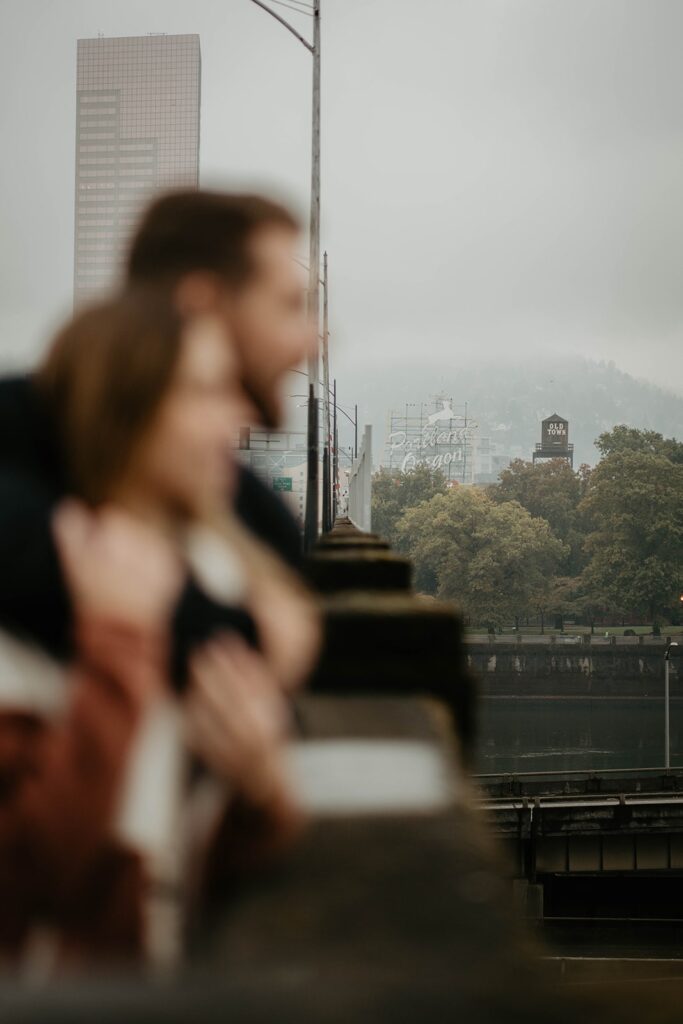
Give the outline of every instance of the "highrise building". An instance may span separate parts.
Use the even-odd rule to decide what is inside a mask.
[[[110,286],[117,276],[128,239],[141,209],[156,190],[198,185],[200,118],[200,48],[198,35],[158,35],[135,37],[80,39],[77,51],[77,101],[74,294],[76,304]]]

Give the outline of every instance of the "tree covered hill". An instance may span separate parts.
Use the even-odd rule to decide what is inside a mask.
[[[671,380],[671,392],[631,376],[610,363],[600,363],[577,357],[525,358],[505,361],[435,367],[423,365],[390,366],[363,374],[349,373],[340,381],[341,400],[359,401],[359,420],[373,423],[375,430],[375,464],[380,461],[389,410],[399,409],[407,402],[427,401],[434,394],[443,393],[454,399],[454,408],[462,408],[467,401],[469,414],[480,424],[482,436],[489,436],[507,452],[529,458],[534,445],[540,438],[540,421],[555,412],[569,420],[570,440],[575,446],[575,465],[585,462],[595,464],[600,456],[593,442],[602,433],[622,423],[638,428],[655,430],[667,437],[683,438],[683,381]]]

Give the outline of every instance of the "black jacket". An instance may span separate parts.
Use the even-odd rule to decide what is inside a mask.
[[[0,378],[0,626],[34,641],[59,658],[68,658],[71,652],[71,609],[50,527],[51,511],[66,491],[64,471],[54,431],[28,376]],[[235,628],[252,643],[256,642],[254,622],[245,610],[222,606],[205,595],[189,578],[178,602],[173,625],[173,664],[175,681],[182,684],[188,652],[218,628]],[[248,528],[297,571],[301,566],[301,541],[296,523],[281,501],[252,472],[241,466],[235,510]]]

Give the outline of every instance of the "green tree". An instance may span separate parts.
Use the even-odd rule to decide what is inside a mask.
[[[548,580],[547,587],[539,593],[537,605],[537,610],[540,620],[541,633],[545,633],[545,626],[550,616],[561,616],[572,615],[576,613],[575,595],[576,581],[575,577],[557,576]]]
[[[587,601],[606,606],[622,614],[642,614],[655,621],[674,605],[683,576],[683,466],[662,454],[625,447],[612,449],[593,471],[582,509],[590,516],[592,528],[586,542],[589,561],[582,576],[581,585]]]
[[[565,545],[552,534],[546,521],[533,517],[517,502],[496,503],[480,488],[456,487],[406,512],[396,527],[402,547],[414,560],[417,588],[444,598],[457,600],[474,622],[486,625],[500,626],[514,618],[535,611],[547,590],[566,552]]]
[[[442,472],[425,465],[420,465],[406,472],[383,468],[373,475],[372,486],[372,529],[394,546],[399,540],[396,532],[396,524],[406,510],[429,500],[435,495],[446,491],[446,479]]]
[[[589,586],[585,578],[581,577],[573,581],[575,588],[572,594],[569,610],[590,625],[592,635],[595,631],[595,621],[607,617],[619,615],[620,610],[608,595],[600,591],[594,580]]]
[[[674,438],[668,439],[661,434],[650,430],[641,430],[621,424],[616,426],[610,431],[602,433],[594,443],[603,457],[619,453],[637,453],[663,456],[678,465],[683,465],[683,444]]]
[[[579,510],[579,504],[586,490],[590,472],[589,467],[582,465],[576,473],[565,459],[556,459],[535,463],[516,458],[499,476],[499,482],[487,490],[495,502],[518,501],[533,517],[545,519],[555,535],[567,545],[567,554],[562,569],[567,576],[577,575],[582,569],[584,536],[583,518]]]

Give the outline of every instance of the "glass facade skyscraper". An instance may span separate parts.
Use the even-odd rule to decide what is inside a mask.
[[[140,37],[78,39],[77,64],[76,173],[75,219],[74,294],[76,304],[101,292],[117,280],[129,235],[143,206],[156,191],[177,187],[198,185],[199,162],[201,61],[198,35],[149,35]]]

